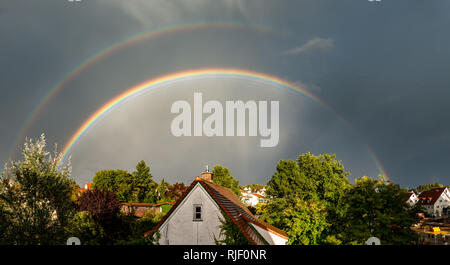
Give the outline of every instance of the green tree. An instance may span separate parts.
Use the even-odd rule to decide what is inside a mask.
[[[424,184],[420,185],[415,189],[417,193],[419,193],[430,190],[435,188],[439,188],[444,186],[443,185],[438,183],[439,182],[436,182],[432,184]]]
[[[68,237],[76,237],[80,239],[82,245],[100,245],[103,240],[105,236],[104,230],[102,226],[95,221],[91,214],[87,211],[81,211],[74,215],[67,226],[65,228]]]
[[[289,245],[316,245],[322,243],[323,239],[322,233],[327,227],[325,207],[321,202],[306,202],[296,198],[296,204],[292,207],[286,208],[282,214],[289,239],[287,243]]]
[[[0,186],[1,218],[4,223],[3,233],[0,240],[4,244],[31,245],[49,245],[64,244],[66,239],[64,228],[69,221],[71,216],[75,213],[76,205],[71,199],[72,189],[74,182],[70,177],[71,169],[70,164],[60,164],[63,155],[57,153],[56,148],[53,155],[46,151],[46,140],[43,133],[40,138],[35,141],[27,138],[22,152],[24,160],[17,162],[12,162],[10,166],[6,166],[2,177]]]
[[[132,196],[133,200],[131,201],[144,202],[155,202],[157,197],[156,190],[157,186],[156,182],[152,179],[152,175],[150,172],[150,167],[146,165],[145,161],[141,160],[136,166],[136,170],[132,174],[133,178],[131,184],[133,188]]]
[[[309,153],[306,153],[299,156],[296,161],[288,160],[281,160],[277,165],[276,171],[271,179],[267,183],[267,199],[268,203],[260,206],[258,211],[267,222],[278,227],[286,227],[288,219],[285,219],[281,213],[287,209],[294,209],[300,200],[307,203],[319,203],[326,208],[320,213],[326,213],[326,225],[320,234],[321,239],[314,239],[310,242],[317,242],[324,241],[327,237],[329,241],[338,242],[334,239],[340,232],[340,220],[344,213],[345,206],[343,200],[344,196],[351,186],[348,181],[349,172],[345,171],[344,167],[340,161],[336,160],[335,155],[323,154],[316,156]],[[265,212],[261,207],[269,207]]]
[[[110,191],[114,191],[119,198],[120,201],[127,202],[132,199],[133,192],[132,185],[129,184],[130,180],[132,180],[132,175],[128,172],[124,170],[117,169],[115,170],[103,170],[96,172],[96,173],[93,179],[93,185],[94,189],[101,189],[99,190],[105,189]]]
[[[157,192],[156,190],[158,185],[152,178],[149,168],[144,161],[139,161],[135,171],[131,174],[127,171],[118,169],[114,170],[103,170],[96,173],[93,179],[93,184],[95,188],[102,189],[106,189],[115,192],[121,202],[149,202],[153,203],[158,200]]]
[[[163,177],[159,185],[157,185],[156,191],[157,197],[156,197],[158,202],[163,202],[167,201],[168,198],[167,197],[168,187],[171,185],[165,181]]]
[[[328,226],[326,218],[326,213],[325,206],[319,201],[304,201],[298,198],[291,199],[283,198],[273,198],[266,203],[261,203],[257,205],[257,212],[260,216],[260,219],[269,223],[287,232],[289,240],[288,240],[287,244],[292,245],[315,245],[324,243],[324,239],[323,232]]]
[[[363,177],[356,180],[356,185],[354,185],[345,197],[347,208],[343,224],[343,230],[341,237],[345,244],[364,244],[368,238],[374,236],[380,239],[382,244],[389,245],[403,245],[414,244],[417,240],[417,233],[410,229],[411,226],[419,221],[418,213],[421,211],[420,206],[409,206],[404,200],[407,190],[403,189],[398,185],[385,182],[381,179],[375,179]]]
[[[213,181],[214,183],[224,187],[228,188],[234,192],[239,198],[240,196],[241,198],[239,181],[234,177],[230,175],[230,170],[220,165],[216,165],[213,169],[212,171],[213,175]]]

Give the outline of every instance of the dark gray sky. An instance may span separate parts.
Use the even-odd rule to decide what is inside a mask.
[[[0,5],[0,125],[0,162],[5,163],[12,152],[20,147],[15,144],[24,127],[26,136],[35,138],[44,132],[51,146],[54,142],[63,147],[82,122],[110,99],[136,84],[163,75],[185,70],[213,67],[239,68],[269,74],[300,85],[326,102],[329,107],[320,104],[298,93],[270,84],[235,78],[214,78],[190,80],[167,85],[130,99],[106,114],[79,139],[71,150],[74,179],[81,184],[90,181],[97,170],[119,168],[131,170],[141,158],[149,164],[156,180],[164,178],[170,182],[183,181],[188,184],[206,165],[223,164],[244,184],[266,182],[271,176],[279,159],[294,159],[301,153],[336,153],[337,157],[352,174],[351,179],[364,175],[375,176],[380,173],[368,150],[368,145],[378,158],[392,181],[408,187],[436,181],[449,185],[450,175],[450,78],[450,2],[446,0],[386,0],[371,2],[363,0],[239,1],[188,0],[184,1],[114,0],[84,0],[77,2],[58,0],[1,0]],[[205,100],[280,100],[280,143],[275,148],[259,148],[259,137],[174,137],[170,132],[170,124],[175,115],[170,113],[171,104],[178,99],[192,102],[193,92],[202,92]],[[214,26],[182,30],[156,36],[118,49],[90,65],[65,84],[30,124],[26,120],[53,87],[79,64],[112,44],[140,33],[172,26],[199,22],[213,25],[219,23],[234,23],[246,26],[226,28]]]

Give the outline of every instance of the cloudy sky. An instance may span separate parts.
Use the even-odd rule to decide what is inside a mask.
[[[208,76],[168,83],[135,96],[112,108],[92,125],[74,144],[69,153],[72,157],[73,177],[80,185],[90,181],[97,170],[118,168],[132,170],[141,158],[148,163],[156,180],[164,178],[170,182],[183,181],[187,184],[208,165],[221,164],[229,168],[242,184],[263,183],[271,177],[279,159],[294,159],[301,153],[335,153],[351,174],[350,180],[364,175],[375,176],[384,171],[392,181],[408,187],[436,181],[450,185],[450,33],[450,1],[394,0],[372,2],[361,0],[242,1],[180,0],[83,0],[79,3],[60,0],[1,0],[0,5],[0,125],[0,163],[5,164],[9,157],[20,160],[20,148],[26,136],[35,138],[45,132],[50,147],[56,142],[61,149],[87,118],[112,98],[142,82],[177,72],[207,68],[235,68],[272,75],[303,88],[320,99],[321,103],[284,87],[252,78],[241,78],[234,76]],[[216,100],[224,104],[228,100],[280,101],[280,140],[276,147],[262,149],[259,145],[260,137],[174,137],[169,127],[176,115],[169,112],[176,100],[186,100],[193,106],[193,92],[202,92],[204,101]],[[146,37],[132,42],[139,34]]]

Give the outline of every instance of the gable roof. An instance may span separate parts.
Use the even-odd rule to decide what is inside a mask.
[[[421,205],[434,205],[439,198],[442,194],[445,191],[446,187],[439,187],[441,188],[436,188],[426,191],[422,192],[419,196],[419,202],[417,202]]]
[[[279,229],[256,218],[233,192],[229,189],[221,186],[209,181],[207,181],[197,177],[169,211],[161,220],[152,231],[147,232],[146,234],[150,233],[159,229],[159,228],[167,219],[188,194],[196,184],[200,184],[208,193],[211,197],[218,205],[223,212],[235,223],[249,241],[256,245],[265,245],[266,243],[265,239],[251,226],[251,224],[255,225],[279,236],[286,239],[288,238],[287,233]]]
[[[407,201],[414,195],[416,194],[413,192],[409,192],[404,195],[404,200]]]

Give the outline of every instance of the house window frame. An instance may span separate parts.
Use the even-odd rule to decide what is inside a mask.
[[[198,222],[204,221],[203,220],[203,208],[202,204],[194,204],[193,207],[193,221]],[[197,212],[197,207],[201,208],[200,209],[200,211],[201,212]],[[198,219],[197,214],[199,213],[200,215],[200,216]]]

